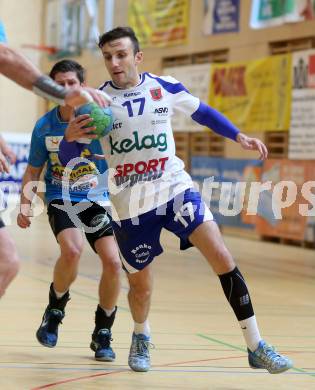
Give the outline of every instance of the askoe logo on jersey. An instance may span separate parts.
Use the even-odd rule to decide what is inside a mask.
[[[148,261],[150,254],[151,246],[145,243],[138,245],[137,247],[131,250],[131,252],[136,258],[136,262],[141,264],[142,263],[146,263],[144,262]]]
[[[143,149],[148,149],[155,148],[162,152],[167,150],[167,133],[161,133],[156,136],[153,134],[144,136],[143,138],[139,138],[139,133],[136,131],[132,132],[133,138],[125,138],[121,140],[114,142],[112,136],[109,137],[111,150],[111,155],[117,154],[128,153],[134,150],[140,151]]]

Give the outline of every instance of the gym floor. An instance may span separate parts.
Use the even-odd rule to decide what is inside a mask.
[[[54,349],[45,348],[36,341],[35,334],[48,301],[48,291],[54,264],[58,254],[58,247],[47,221],[47,216],[43,215],[33,219],[31,230],[24,231],[14,226],[8,227],[17,244],[22,263],[21,272],[0,302],[1,318],[0,347],[0,389],[103,389],[136,390],[169,389],[230,390],[261,389],[306,390],[315,388],[315,310],[314,295],[315,259],[314,250],[231,237],[225,237],[227,245],[232,252],[248,284],[262,336],[294,361],[294,368],[284,374],[270,375],[264,371],[252,369],[248,367],[246,350],[239,326],[224,296],[218,279],[195,249],[179,252],[177,239],[166,232],[162,236],[165,252],[155,260],[155,285],[150,317],[150,321],[155,348],[151,350],[152,368],[149,373],[137,373],[130,370],[127,362],[133,324],[127,301],[128,284],[124,276],[117,317],[113,329],[113,347],[117,356],[115,363],[96,362],[89,345],[94,323],[100,263],[87,244],[81,260],[79,275],[71,290],[71,299],[66,309],[66,315],[60,328],[58,344]]]

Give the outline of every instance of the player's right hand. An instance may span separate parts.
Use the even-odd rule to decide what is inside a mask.
[[[80,115],[71,119],[65,131],[65,135],[64,137],[67,142],[72,142],[77,140],[81,138],[89,138],[93,139],[97,137],[95,134],[88,134],[92,131],[96,130],[96,126],[88,127],[84,127],[87,126],[93,119],[87,114],[83,114],[85,115]]]
[[[30,227],[31,224],[31,220],[29,216],[25,215],[20,212],[17,217],[17,223],[19,227],[24,229]]]

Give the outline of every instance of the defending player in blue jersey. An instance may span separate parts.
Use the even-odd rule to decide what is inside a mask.
[[[18,216],[18,225],[22,228],[28,228],[31,223],[29,212],[34,192],[27,193],[27,186],[31,183],[37,182],[46,162],[47,166],[45,177],[46,190],[45,195],[48,206],[49,223],[60,247],[60,254],[54,269],[53,281],[50,286],[49,303],[44,313],[42,322],[36,334],[38,340],[43,346],[52,347],[56,346],[58,335],[58,327],[65,315],[65,307],[69,299],[69,289],[77,275],[80,256],[83,249],[83,240],[81,228],[85,230],[86,237],[91,247],[100,257],[103,269],[99,287],[99,303],[95,315],[95,328],[92,335],[91,347],[95,352],[95,359],[105,361],[113,361],[116,357],[110,345],[111,337],[111,330],[117,309],[116,304],[120,288],[120,274],[121,266],[116,245],[113,236],[110,213],[98,203],[109,204],[107,191],[98,185],[98,176],[106,171],[107,167],[105,160],[93,160],[93,155],[102,153],[99,141],[93,140],[82,149],[81,157],[84,157],[84,161],[74,166],[66,182],[63,181],[64,168],[58,158],[59,145],[66,128],[76,131],[87,126],[91,119],[88,114],[74,117],[73,110],[70,106],[57,106],[37,121],[32,134],[31,146],[28,165],[23,179],[21,201],[21,211]],[[55,64],[51,71],[50,76],[60,85],[67,89],[78,88],[84,84],[84,69],[76,61],[64,60]],[[74,208],[78,208],[77,223],[71,217]],[[88,202],[88,193],[93,189],[93,202]],[[70,202],[70,209],[63,207],[64,201]],[[95,129],[92,127],[86,127],[87,132]]]
[[[113,101],[111,108],[116,119],[111,133],[102,140],[103,150],[111,171],[109,178],[110,193],[115,212],[113,226],[115,235],[120,251],[123,266],[127,273],[130,287],[128,299],[134,322],[134,329],[129,357],[129,366],[136,371],[148,371],[150,367],[150,329],[148,319],[152,289],[152,260],[161,253],[160,236],[163,227],[180,238],[181,249],[185,249],[192,245],[199,249],[219,278],[225,295],[233,310],[242,330],[248,349],[248,359],[251,367],[267,369],[271,373],[278,373],[288,370],[292,365],[291,361],[278,353],[261,338],[258,328],[247,286],[241,273],[224,243],[217,225],[213,220],[212,214],[194,188],[191,178],[184,170],[184,164],[175,154],[175,146],[171,123],[171,118],[175,111],[180,111],[204,126],[208,126],[217,133],[238,142],[243,149],[258,150],[261,159],[267,158],[267,149],[261,141],[243,134],[221,114],[190,94],[181,83],[172,77],[158,76],[148,73],[139,74],[137,67],[144,57],[132,28],[118,27],[101,36],[99,43],[111,81],[105,82],[101,88],[109,94]],[[60,159],[65,164],[84,147],[80,144],[71,142],[83,136],[68,129],[60,148]]]

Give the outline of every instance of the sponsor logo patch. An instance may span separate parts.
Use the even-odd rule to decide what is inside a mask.
[[[139,263],[144,263],[147,261],[148,261],[150,254],[151,246],[145,243],[141,244],[139,244],[136,248],[132,249],[131,252],[136,258],[136,262]]]
[[[49,152],[54,152],[59,151],[59,147],[60,143],[63,138],[63,136],[46,136],[45,139],[45,143],[46,147]]]
[[[154,88],[150,89],[151,98],[155,101],[161,100],[163,96],[162,97],[162,93],[161,88],[157,87],[159,88]]]
[[[167,150],[167,133],[161,133],[157,135],[152,134],[139,138],[139,133],[136,131],[132,132],[133,138],[126,138],[117,141],[113,141],[113,138],[110,134],[109,138],[111,150],[111,155],[117,154],[128,153],[135,149],[139,151],[143,149],[149,149],[156,148],[157,150],[162,152]]]
[[[90,226],[93,227],[104,227],[109,224],[110,224],[110,220],[108,216],[104,213],[102,213],[94,216],[90,222]]]

